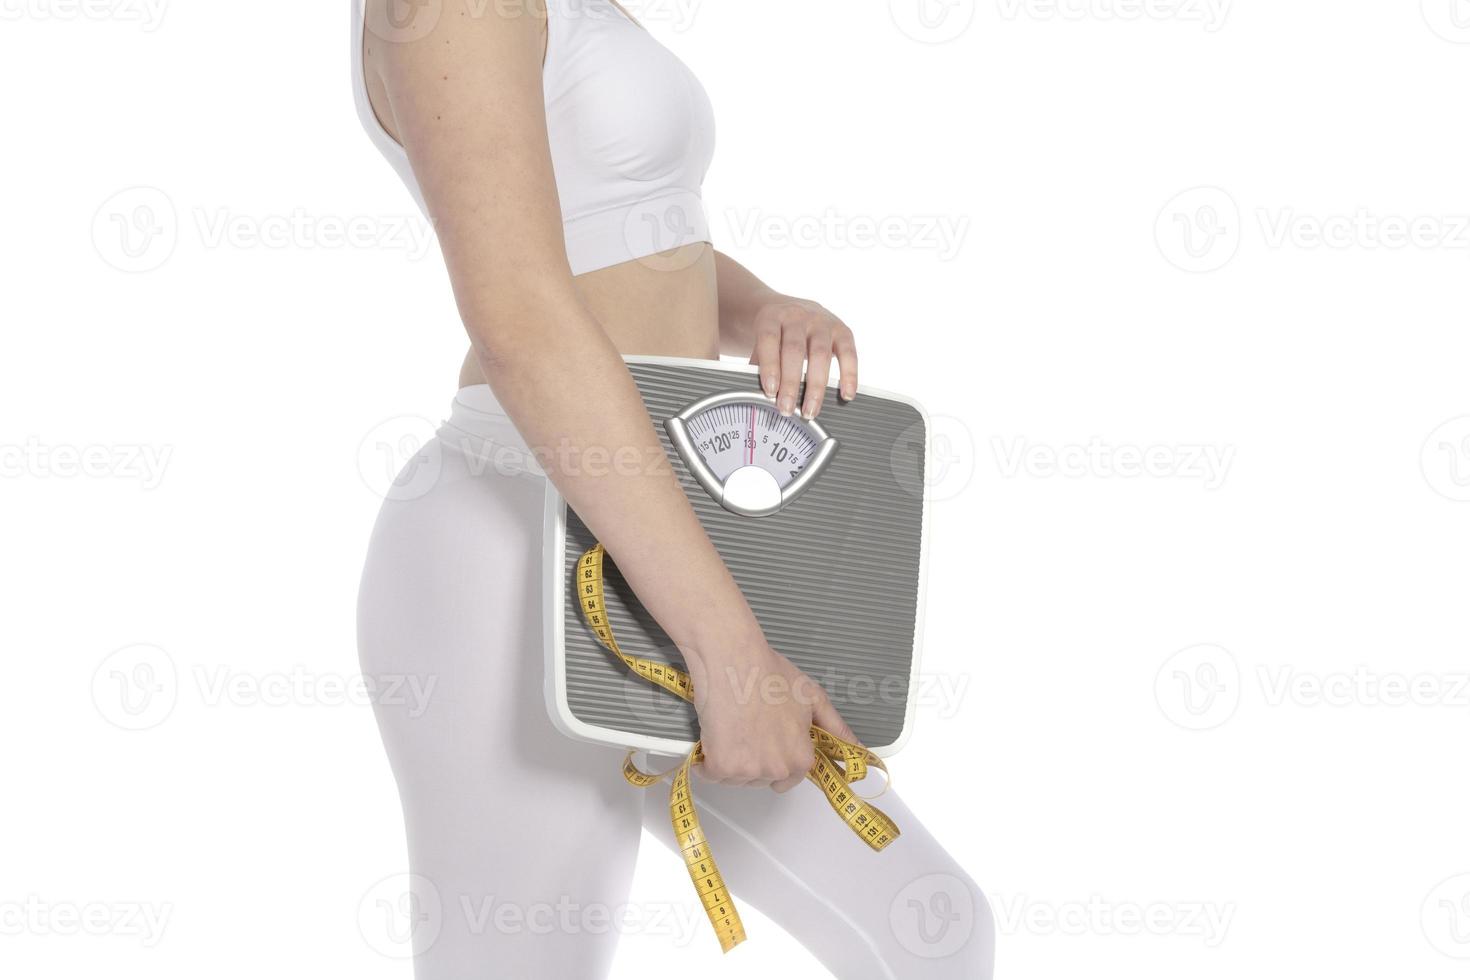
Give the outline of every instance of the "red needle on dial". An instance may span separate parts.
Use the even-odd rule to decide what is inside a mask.
[[[754,434],[755,428],[756,408],[753,404],[750,411],[750,423],[748,437],[749,455],[748,462],[753,464],[755,445],[755,441]]]

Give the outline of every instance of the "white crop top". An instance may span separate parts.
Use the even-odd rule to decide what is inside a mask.
[[[714,149],[714,118],[708,98],[697,78],[678,58],[608,0],[547,0],[548,36],[543,75],[544,98],[554,176],[560,202],[567,255],[574,276],[710,238],[700,192]],[[362,123],[427,215],[422,195],[405,151],[382,126],[370,105],[363,67],[365,0],[353,0],[352,59],[355,103]],[[438,5],[418,8],[424,17]]]

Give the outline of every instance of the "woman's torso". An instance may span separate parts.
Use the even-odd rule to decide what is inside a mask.
[[[703,228],[703,213],[687,213],[700,207],[695,195],[662,196],[650,205],[624,208],[611,228],[588,228],[570,216],[566,223],[576,291],[621,353],[712,358],[718,355],[718,311],[713,247],[693,227]],[[562,157],[556,178],[564,210],[585,198],[590,210],[598,211],[597,173],[587,178],[579,170],[583,151],[600,153],[599,165],[606,170],[608,157],[615,157],[617,166],[637,170],[640,154],[669,153],[658,141],[702,138],[712,143],[712,133],[657,132],[617,126],[616,113],[635,110],[634,100],[648,99],[649,112],[638,111],[640,124],[657,123],[660,98],[667,98],[668,77],[681,84],[686,70],[610,0],[563,0],[551,3],[542,30],[553,158]],[[360,94],[393,146],[377,141],[385,153],[399,152],[398,129],[376,66],[383,45],[369,28],[361,37],[362,77]],[[473,356],[467,354],[460,373],[461,387],[484,382]],[[633,56],[646,65],[652,53],[665,78],[642,71]],[[635,173],[621,183],[642,188],[645,175]],[[697,105],[699,123],[708,115],[707,104]],[[571,20],[575,16],[608,18],[600,22]],[[595,243],[599,230],[615,242]],[[596,131],[604,115],[609,118],[606,132]],[[591,97],[605,100],[601,105],[580,104]],[[650,252],[664,243],[675,247]],[[594,126],[576,128],[589,118]],[[606,102],[621,97],[623,105]]]

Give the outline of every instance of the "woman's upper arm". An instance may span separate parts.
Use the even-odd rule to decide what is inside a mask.
[[[382,42],[378,64],[396,125],[440,240],[460,311],[475,343],[493,346],[506,337],[490,336],[544,319],[557,302],[574,300],[548,141],[541,78],[544,16],[532,12],[529,4],[500,5],[448,0],[429,33],[413,41]]]

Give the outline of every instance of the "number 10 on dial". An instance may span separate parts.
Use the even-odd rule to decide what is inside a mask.
[[[698,482],[727,510],[750,518],[774,514],[811,485],[836,452],[838,442],[816,421],[778,414],[773,400],[757,393],[727,392],[700,399],[664,423],[672,443]]]

